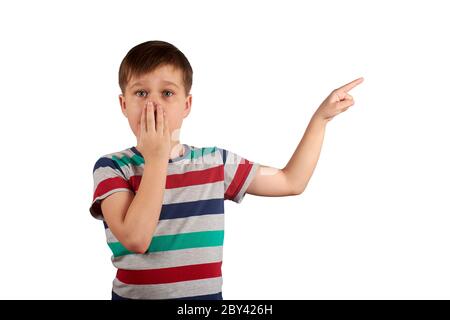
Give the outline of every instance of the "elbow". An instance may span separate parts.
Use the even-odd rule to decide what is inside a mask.
[[[146,246],[139,244],[135,244],[137,245],[131,245],[129,249],[129,251],[133,252],[137,254],[145,254],[147,252],[148,248],[148,246]]]
[[[124,246],[130,251],[137,254],[143,254],[147,252],[149,248],[151,240],[152,239],[140,238],[136,238],[134,239],[130,239]]]
[[[291,195],[299,195],[303,193],[305,189],[305,187],[296,187],[298,188],[294,188],[291,193]]]

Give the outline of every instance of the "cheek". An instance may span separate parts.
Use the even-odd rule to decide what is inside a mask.
[[[138,116],[134,116],[133,119],[130,119],[130,124],[134,127],[136,132],[138,132],[140,129],[140,115],[136,115]]]

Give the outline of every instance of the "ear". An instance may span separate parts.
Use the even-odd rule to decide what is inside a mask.
[[[186,118],[189,114],[191,110],[192,100],[192,94],[189,94],[186,98],[185,102],[185,106],[183,112],[183,118]]]
[[[127,111],[125,97],[124,98],[123,94],[119,94],[119,102],[121,106],[121,110],[125,117],[127,118]]]

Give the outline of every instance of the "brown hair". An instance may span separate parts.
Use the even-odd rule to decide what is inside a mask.
[[[146,73],[152,72],[152,71],[161,66],[170,65],[181,71],[183,76],[183,83],[185,91],[187,97],[191,89],[192,83],[193,71],[188,60],[180,50],[170,43],[164,41],[152,40],[137,45],[128,52],[122,61],[119,70],[119,85],[124,96],[125,90],[128,83],[132,76],[138,77]]]

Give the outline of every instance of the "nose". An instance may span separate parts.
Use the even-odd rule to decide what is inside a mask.
[[[159,92],[148,92],[146,98],[146,103],[148,100],[149,104],[152,102],[153,102],[155,106],[158,105],[162,105],[162,101],[161,96],[157,93]]]
[[[154,99],[148,99],[147,98],[146,103],[148,103],[148,106],[151,106],[153,103],[153,107],[154,105],[155,107],[159,105],[162,106],[162,105],[158,100]]]
[[[151,99],[147,99],[146,102],[147,103],[148,101],[148,107],[150,107],[153,103],[155,116],[157,115],[156,111],[156,107],[159,105],[164,112],[165,110],[165,109],[161,103],[159,103],[159,101]]]

